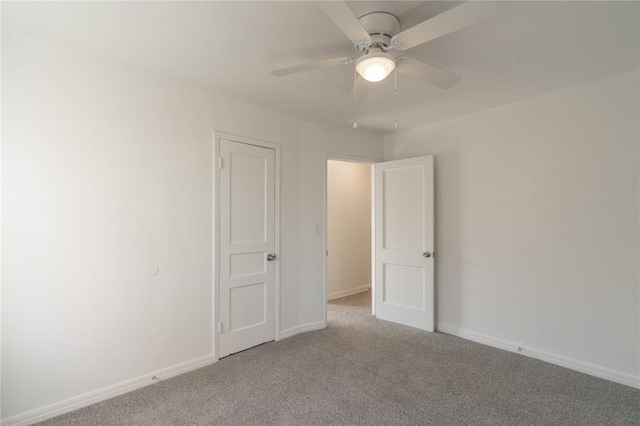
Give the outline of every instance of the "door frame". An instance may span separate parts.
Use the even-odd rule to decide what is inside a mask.
[[[213,172],[213,211],[212,244],[213,265],[212,272],[212,309],[213,353],[215,361],[219,361],[220,348],[219,317],[220,305],[220,252],[219,247],[220,209],[220,169],[219,165],[220,139],[241,143],[275,150],[275,166],[274,233],[274,242],[275,252],[280,260],[280,163],[280,156],[281,144],[260,140],[219,131],[213,131],[213,154],[212,158]],[[280,261],[275,262],[274,293],[274,340],[279,340],[280,328]]]
[[[383,160],[373,158],[354,156],[336,153],[325,153],[323,172],[323,225],[324,229],[323,250],[323,276],[322,280],[323,286],[323,322],[325,326],[327,325],[328,295],[328,287],[327,283],[328,273],[328,261],[327,257],[328,241],[328,161],[331,160],[373,165]],[[372,166],[371,175],[371,203],[372,227],[371,231],[372,245],[372,250],[371,254],[372,258],[372,278],[371,282],[372,296],[372,301],[375,300],[375,216],[375,168]],[[375,315],[375,304],[372,302],[372,314]]]

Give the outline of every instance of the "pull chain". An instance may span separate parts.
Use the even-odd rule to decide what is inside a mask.
[[[357,118],[357,72],[354,66],[354,107],[353,117],[354,115],[353,127],[354,129],[358,127]]]
[[[395,116],[394,129],[398,127],[398,122],[397,118],[398,114],[397,99],[397,66],[394,70],[394,96],[395,112]]]

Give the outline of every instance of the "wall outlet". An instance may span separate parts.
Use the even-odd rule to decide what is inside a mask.
[[[321,230],[322,232],[321,225],[319,224],[315,224],[314,227],[314,235],[321,235]]]

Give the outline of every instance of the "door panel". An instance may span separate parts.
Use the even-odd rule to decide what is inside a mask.
[[[265,210],[266,199],[269,194],[265,185],[268,178],[268,159],[262,153],[234,152],[230,151],[229,156],[228,167],[232,189],[230,193],[230,214],[232,218],[231,223],[230,243],[266,242],[267,238],[266,231],[266,224],[269,212]],[[264,150],[265,148],[254,147],[246,145],[253,148]]]
[[[433,156],[424,156],[415,158],[379,163],[375,165],[376,172],[375,193],[376,245],[375,268],[376,272],[375,313],[378,318],[400,323],[430,331],[434,331],[434,261],[433,257],[434,245]]]
[[[265,307],[266,293],[266,282],[260,283],[251,283],[243,286],[239,285],[230,289],[230,309],[229,332],[232,333],[251,327],[258,326],[266,323],[266,311]]]
[[[267,263],[264,252],[255,252],[253,253],[236,253],[230,255],[230,277],[234,278],[242,276],[251,275],[262,273],[266,273]]]
[[[423,182],[423,171],[421,167],[412,166],[391,168],[387,170],[382,169],[382,180],[384,196],[383,201],[383,206],[385,217],[383,224],[383,248],[387,249],[408,250],[420,250],[424,245],[424,234],[415,230],[422,230],[424,217],[424,195],[422,185],[416,185],[416,182]],[[400,205],[403,208],[395,208]]]
[[[424,268],[404,265],[397,265],[388,263],[383,265],[383,303],[420,310],[424,309],[424,287],[422,284],[424,281]]]
[[[275,150],[222,139],[220,143],[220,155],[223,163],[219,174],[220,184],[220,320],[222,327],[220,338],[220,357],[246,349],[274,339],[275,269],[274,262],[267,262],[267,255],[275,252]]]

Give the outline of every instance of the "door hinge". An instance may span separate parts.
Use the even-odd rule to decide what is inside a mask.
[[[223,159],[224,158],[220,157],[218,159],[218,168],[221,169],[223,168]]]
[[[222,322],[218,322],[218,333],[221,334],[223,333],[223,324]]]

